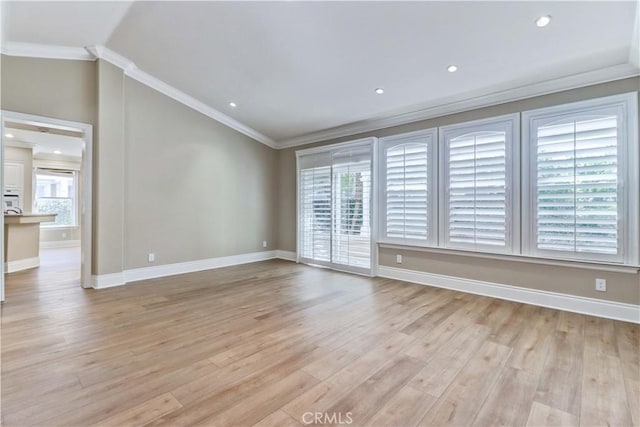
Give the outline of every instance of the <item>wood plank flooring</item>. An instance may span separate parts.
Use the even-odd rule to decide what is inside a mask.
[[[187,426],[283,426],[339,424],[378,426],[449,425],[461,426],[520,425],[632,426],[640,424],[640,326],[380,278],[372,279],[276,260],[141,282],[128,286],[99,291],[79,288],[78,249],[44,250],[41,268],[8,275],[2,315],[2,419],[4,426]]]

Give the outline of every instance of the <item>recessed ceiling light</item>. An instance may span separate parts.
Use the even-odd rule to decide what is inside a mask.
[[[382,88],[376,88],[375,91],[376,94],[380,94],[379,95],[384,93],[384,89]]]
[[[551,16],[547,15],[546,15],[538,17],[535,22],[537,27],[543,27],[547,26],[550,22],[551,20]]]
[[[56,150],[55,149],[54,154],[59,155],[62,153],[60,152],[62,151]]]
[[[456,72],[458,69],[459,68],[455,65],[451,65],[447,67],[447,71],[451,73]]]
[[[229,105],[230,107],[235,108],[237,107],[237,104],[234,102],[230,102]]]
[[[7,133],[6,132],[5,137],[10,138],[14,138],[14,135],[10,133]]]

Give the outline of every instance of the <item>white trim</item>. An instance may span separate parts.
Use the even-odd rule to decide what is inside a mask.
[[[384,248],[431,253],[457,256],[481,258],[504,261],[516,262],[520,262],[543,265],[558,266],[572,268],[632,274],[640,273],[640,266],[614,265],[614,264],[592,261],[571,260],[558,258],[540,258],[517,254],[502,254],[461,250],[436,247],[417,246],[405,244],[397,244],[393,243],[379,242],[378,247]]]
[[[439,167],[438,154],[438,129],[435,127],[427,129],[380,138],[377,153],[378,157],[377,162],[376,187],[377,185],[378,217],[377,242],[405,244],[414,244],[420,246],[433,246],[438,244],[438,171]],[[386,236],[387,222],[387,171],[386,167],[387,159],[387,151],[391,148],[405,144],[412,145],[425,145],[427,150],[427,198],[427,233],[428,239],[422,240],[407,238],[392,238]]]
[[[640,306],[636,305],[571,295],[567,294],[537,290],[507,285],[454,277],[384,266],[378,266],[378,276],[382,277],[453,290],[496,298],[566,311],[624,321],[636,323],[640,323]]]
[[[11,273],[28,269],[39,267],[40,263],[39,257],[33,257],[35,258],[30,258],[13,261],[5,262],[4,265],[6,273]]]
[[[88,60],[103,59],[122,69],[126,75],[207,116],[274,149],[282,149],[401,125],[457,113],[567,90],[638,76],[640,72],[633,46],[630,50],[630,63],[620,64],[600,69],[507,89],[485,88],[475,92],[442,99],[422,105],[416,110],[398,113],[388,112],[388,116],[381,116],[303,135],[281,141],[276,141],[168,84],[141,70],[130,60],[103,46],[73,47],[14,42],[6,42],[2,47],[2,53],[11,56],[57,59]]]
[[[126,284],[123,272],[118,272],[120,273],[116,273],[101,275],[92,275],[92,287],[95,289],[102,289],[111,287],[120,286]]]
[[[256,262],[277,258],[277,251],[265,251],[192,261],[126,270],[120,273],[116,273],[104,275],[93,276],[93,287],[97,289],[116,286],[124,285],[132,282],[201,271]]]
[[[123,70],[126,75],[175,100],[247,136],[272,148],[277,148],[275,141],[252,128],[234,119],[155,77],[141,70],[130,60],[104,46],[72,47],[28,43],[6,42],[2,48],[2,53],[11,56],[53,59],[86,60],[92,61],[98,59],[104,60]]]
[[[366,146],[371,144],[378,139],[374,137],[368,137],[344,142],[321,146],[298,150],[295,153],[297,157],[321,153],[326,153],[335,151],[346,148],[354,148],[360,146]]]
[[[640,70],[635,66],[628,64],[621,64],[601,69],[531,84],[514,88],[497,91],[489,89],[483,89],[477,96],[469,95],[442,99],[422,106],[419,110],[361,121],[296,137],[286,140],[277,142],[277,148],[281,149],[313,143],[406,124],[505,103],[583,87],[633,77],[640,75]]]
[[[35,148],[37,144],[28,142],[24,142],[19,140],[11,139],[13,140],[9,140],[5,141],[4,145],[5,147],[22,148],[31,148],[31,149]]]
[[[125,270],[124,274],[126,282],[130,282],[168,276],[176,275],[231,266],[267,260],[275,258],[275,251],[264,251],[251,253],[193,261],[150,267],[140,268],[129,270]]]
[[[83,141],[82,158],[83,165],[82,182],[83,193],[80,198],[80,225],[85,230],[92,230],[93,214],[92,210],[93,186],[93,126],[89,124],[5,110],[1,110],[1,117],[2,135],[4,135],[5,120],[9,120],[39,126],[43,124],[52,128],[81,132]],[[92,287],[92,265],[93,237],[91,232],[82,233],[81,243],[82,251],[81,274],[81,287],[86,288]],[[4,277],[0,274],[0,300],[4,300]],[[4,227],[0,227],[0,241],[4,231]],[[4,148],[4,139],[3,137],[0,147]],[[4,218],[0,218],[0,225],[4,223]],[[0,163],[0,169],[4,169],[3,163]],[[1,256],[3,249],[0,249]]]
[[[275,258],[296,262],[297,262],[297,257],[296,252],[290,251],[280,250],[276,250],[275,253]]]
[[[360,139],[305,149],[295,151],[296,159],[296,261],[312,265],[319,265],[339,271],[351,272],[370,276],[374,276],[377,263],[377,250],[376,246],[377,234],[377,175],[377,161],[378,139],[372,136]],[[301,253],[302,243],[301,222],[300,218],[302,213],[301,200],[300,176],[302,167],[301,162],[306,156],[316,156],[327,153],[326,162],[320,163],[315,166],[327,166],[331,167],[330,176],[331,183],[333,179],[333,155],[337,152],[347,149],[354,149],[365,147],[370,150],[371,189],[370,220],[371,233],[370,242],[370,268],[347,266],[335,263],[303,258]],[[333,184],[331,184],[331,200],[333,200]],[[331,211],[332,223],[334,219],[333,205]],[[333,238],[330,238],[330,245],[333,245]],[[329,251],[333,255],[331,247]]]
[[[371,277],[377,276],[378,258],[377,241],[379,237],[379,218],[378,218],[380,206],[379,205],[379,182],[378,178],[379,172],[379,140],[375,137],[372,144],[371,163],[371,193],[370,198],[371,202],[370,211],[370,226],[371,230],[370,245],[370,258],[371,266],[370,273]]]
[[[60,156],[56,159],[43,158],[39,156],[33,156],[33,169],[54,169],[69,170],[73,171],[80,172],[82,168],[82,164],[81,159],[75,158],[69,158],[74,160],[69,160],[59,159]]]
[[[63,240],[61,241],[41,241],[39,245],[40,249],[50,249],[63,248],[78,247],[82,244],[80,240]]]
[[[78,47],[51,45],[8,41],[2,45],[2,53],[9,56],[26,57],[50,59],[79,60],[94,61],[95,57],[83,47]]]
[[[234,119],[172,86],[140,69],[130,60],[103,46],[92,46],[87,48],[96,58],[104,60],[123,70],[125,75],[185,105],[247,136],[272,148],[276,148],[276,144],[273,140],[250,127]]]
[[[465,250],[479,250],[484,252],[501,253],[520,253],[520,167],[520,113],[513,113],[493,117],[447,125],[438,128],[439,142],[438,174],[439,206],[438,212],[439,224],[438,245],[443,248]],[[451,195],[450,193],[448,176],[450,171],[450,162],[448,161],[450,140],[465,134],[486,131],[505,131],[505,246],[501,247],[475,243],[454,243],[450,241],[450,213],[449,204]]]
[[[521,168],[523,181],[522,202],[523,206],[521,218],[523,233],[522,253],[528,256],[541,257],[559,257],[578,260],[607,262],[633,266],[640,264],[640,256],[637,242],[640,238],[640,232],[638,212],[640,204],[638,186],[639,178],[638,127],[637,92],[626,93],[536,109],[522,112],[522,141],[524,152]],[[536,172],[537,168],[536,151],[537,146],[536,133],[536,122],[547,123],[565,116],[573,117],[605,110],[613,110],[618,118],[619,140],[618,165],[619,163],[618,197],[621,202],[619,206],[618,219],[619,232],[618,243],[619,255],[608,255],[592,253],[579,253],[538,249],[536,242],[537,225],[536,220]]]

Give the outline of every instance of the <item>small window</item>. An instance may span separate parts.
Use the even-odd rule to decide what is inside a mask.
[[[77,173],[73,171],[55,170],[49,170],[37,169],[35,176],[35,187],[34,210],[37,213],[57,214],[54,222],[42,223],[42,227],[73,227],[78,225],[77,204]]]
[[[435,181],[435,146],[437,134],[435,128],[424,131],[384,138],[380,142],[380,164],[381,178],[380,187],[381,211],[380,219],[381,241],[392,243],[408,243],[425,246],[433,246],[437,244],[436,200]]]
[[[443,145],[442,181],[444,185],[444,191],[441,195],[441,208],[443,237],[441,245],[448,248],[505,253],[518,252],[514,242],[517,231],[514,225],[517,221],[515,214],[518,202],[516,192],[518,183],[513,164],[517,161],[518,115],[510,115],[492,119],[447,126],[440,129],[441,141]]]
[[[611,97],[603,99],[526,112],[522,115],[528,121],[529,162],[527,207],[528,215],[528,244],[526,250],[533,255],[588,260],[618,262],[633,262],[638,254],[632,254],[631,241],[637,241],[637,207],[638,179],[630,177],[630,167],[637,171],[637,151],[628,144],[629,124],[636,116],[628,110],[635,109],[636,101],[628,102],[628,97]]]

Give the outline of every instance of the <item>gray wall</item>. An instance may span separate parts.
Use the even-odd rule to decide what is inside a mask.
[[[640,304],[640,275],[561,267],[555,267],[511,261],[499,261],[459,255],[443,255],[417,251],[379,248],[379,264],[427,272],[523,287],[635,304]],[[636,77],[527,99],[393,127],[286,149],[278,151],[278,182],[279,192],[278,229],[278,250],[296,251],[296,174],[295,151],[299,149],[342,142],[370,136],[381,137],[467,121],[604,96],[640,90],[640,78]],[[596,292],[594,288],[595,277],[608,279],[606,293]],[[403,254],[403,265],[395,264],[395,254]]]
[[[79,242],[81,238],[81,234],[80,227],[67,227],[69,228],[41,229],[40,234],[40,242],[63,242],[68,241]]]
[[[94,124],[94,274],[116,273],[124,269],[148,266],[146,253],[156,252],[156,265],[231,255],[262,250],[261,241],[268,240],[270,249],[295,250],[295,149],[274,151],[124,76],[121,70],[102,62],[37,59],[2,56],[2,109]],[[462,256],[428,254],[416,251],[404,251],[404,268],[636,304],[640,303],[640,275],[491,260]],[[635,78],[538,97],[314,144],[322,145],[369,136],[382,136],[635,90],[640,87],[640,79]],[[380,249],[380,264],[394,266],[396,250]],[[592,288],[595,277],[608,278],[608,293],[596,293]]]
[[[277,199],[273,196],[275,189],[276,151],[172,100],[142,84],[128,78],[125,82],[127,139],[125,153],[125,269],[149,266],[146,253],[154,252],[158,264],[173,263],[275,249],[276,233],[273,226]],[[270,244],[267,250],[261,246],[264,239]]]
[[[120,272],[127,269],[276,249],[277,233],[274,226],[276,211],[276,175],[277,155],[275,151],[125,76],[121,70],[105,62],[37,59],[2,56],[2,109],[94,124],[94,184],[93,273],[101,275]],[[147,252],[156,253],[156,263],[147,264]],[[270,247],[262,248],[262,240],[267,240]]]
[[[91,124],[95,124],[97,107],[96,98],[96,61],[77,61],[1,56],[1,77],[2,81],[1,100],[3,109],[20,112]]]
[[[94,207],[93,235],[96,240],[93,253],[95,274],[101,275],[122,272],[124,265],[124,190],[125,183],[124,156],[125,133],[124,118],[125,105],[124,94],[124,74],[122,70],[102,60],[97,60],[97,95],[98,117],[96,130],[98,143],[94,148],[93,195]]]

